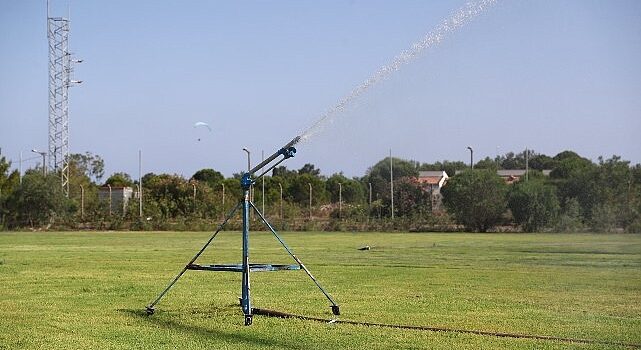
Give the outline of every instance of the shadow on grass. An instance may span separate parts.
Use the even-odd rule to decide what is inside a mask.
[[[214,337],[221,340],[238,343],[244,343],[251,346],[256,346],[271,347],[293,349],[304,349],[300,343],[277,340],[264,336],[260,336],[256,334],[251,334],[252,327],[246,327],[237,332],[224,331],[219,329],[206,328],[201,326],[183,323],[176,320],[157,318],[157,310],[155,315],[148,315],[145,310],[131,309],[118,309],[117,311],[128,315],[137,319],[143,319],[157,326],[191,335],[207,338]]]

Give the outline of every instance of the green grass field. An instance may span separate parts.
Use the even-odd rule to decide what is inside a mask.
[[[254,316],[254,325],[245,328],[239,305],[240,273],[188,271],[157,307],[157,313],[149,318],[142,311],[205,242],[210,233],[50,232],[46,233],[0,233],[0,349],[30,348],[57,349],[205,348],[226,349],[616,349],[622,346],[504,338],[454,333],[395,329]],[[286,233],[281,236],[340,304],[343,320],[480,330],[590,339],[641,344],[641,235],[541,234]],[[252,272],[252,306],[331,319],[329,303],[302,271]],[[203,263],[240,263],[240,233],[222,232],[198,262]],[[251,232],[251,261],[269,263],[292,263],[290,258],[270,233]],[[367,252],[356,249],[365,244],[373,248]]]

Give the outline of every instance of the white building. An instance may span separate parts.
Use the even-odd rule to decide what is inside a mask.
[[[109,209],[110,205],[110,213],[120,213],[125,214],[129,199],[133,198],[133,190],[131,187],[113,186],[100,187],[98,195],[100,201],[107,203]]]

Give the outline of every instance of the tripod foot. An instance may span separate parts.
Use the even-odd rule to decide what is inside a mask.
[[[339,305],[333,305],[331,306],[332,312],[333,314],[338,316],[339,314],[340,316],[340,312]]]
[[[146,306],[145,310],[146,310],[147,315],[153,315],[155,311],[155,308],[150,306]]]
[[[244,324],[245,326],[249,326],[252,325],[253,316],[251,315],[245,315]]]

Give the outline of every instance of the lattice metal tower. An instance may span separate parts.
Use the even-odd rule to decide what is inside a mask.
[[[82,61],[73,59],[69,47],[69,41],[70,21],[68,17],[51,17],[50,12],[49,1],[47,1],[47,26],[49,66],[49,81],[48,138],[48,167],[60,176],[64,193],[68,196],[69,190],[69,168],[68,164],[69,152],[69,113],[68,88],[82,81],[72,80],[73,64]]]

